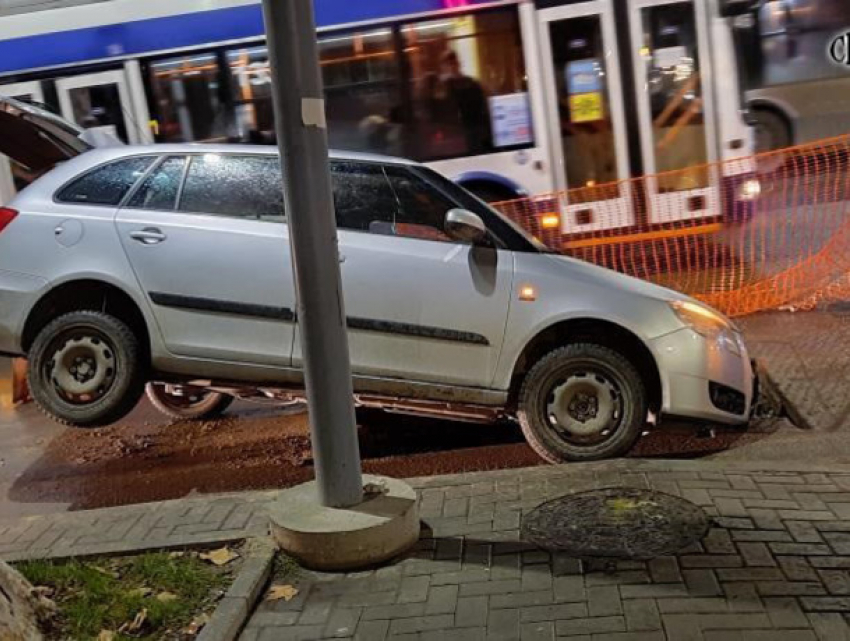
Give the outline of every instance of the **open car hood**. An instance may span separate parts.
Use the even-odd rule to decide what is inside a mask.
[[[85,141],[85,131],[60,117],[34,105],[0,95],[0,153],[4,154],[35,174],[41,174],[61,162],[85,152],[95,146]]]

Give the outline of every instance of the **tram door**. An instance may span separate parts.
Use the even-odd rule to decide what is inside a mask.
[[[547,119],[552,146],[555,183],[559,192],[562,233],[571,234],[629,226],[635,223],[631,202],[631,186],[625,181],[629,176],[623,94],[613,13],[610,0],[594,1],[545,9],[538,12],[544,80],[547,91]]]
[[[126,71],[122,69],[74,76],[58,79],[56,85],[60,108],[63,117],[85,129],[99,129],[131,144],[147,142],[144,135],[148,119],[138,113],[137,103],[131,91],[131,86]]]
[[[715,145],[716,130],[710,72],[708,20],[704,3],[687,0],[592,0],[538,11],[550,138],[560,202],[562,233],[570,235],[648,223],[652,225],[719,215],[721,204],[719,195]],[[646,176],[639,184],[628,179]],[[622,64],[634,67],[623,74]]]

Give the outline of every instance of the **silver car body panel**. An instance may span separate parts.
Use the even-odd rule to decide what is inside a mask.
[[[571,258],[341,230],[339,240],[356,391],[441,401],[504,405],[517,362],[530,340],[553,325],[576,319],[600,319],[630,331],[649,349],[661,373],[663,413],[737,424],[747,419],[718,410],[708,398],[708,382],[715,381],[744,393],[748,409],[753,395],[752,371],[743,343],[737,355],[690,330],[671,310],[669,301],[687,299],[681,294]],[[295,310],[286,224],[168,212],[145,211],[55,202],[53,196],[65,182],[102,163],[127,156],[207,153],[230,154],[276,154],[275,149],[251,146],[187,144],[95,149],[63,164],[29,186],[10,205],[21,213],[0,236],[0,352],[20,353],[23,328],[30,311],[45,294],[65,282],[92,279],[112,284],[127,293],[141,310],[150,332],[153,366],[159,373],[189,378],[300,385],[300,344],[295,317],[270,317],[271,310]],[[148,226],[159,227],[169,240],[150,247],[126,240],[130,231]],[[241,315],[198,309],[197,300],[241,304],[258,313]],[[332,157],[416,166],[408,161],[363,154],[334,153]],[[56,241],[58,225],[79,226],[76,242],[67,247]],[[524,287],[535,292],[534,301],[519,300]]]

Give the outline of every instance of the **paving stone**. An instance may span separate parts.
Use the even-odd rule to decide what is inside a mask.
[[[617,615],[623,613],[618,586],[614,585],[612,586],[607,586],[587,587],[587,594],[589,614],[592,617],[597,617]]]
[[[468,628],[452,629],[432,631],[426,631],[419,634],[418,641],[484,641],[486,637],[486,627]]]
[[[783,543],[772,542],[767,544],[775,555],[792,555],[796,556],[803,555],[829,555],[833,553],[826,544]]]
[[[809,627],[809,621],[794,597],[772,597],[764,599],[765,608],[770,619],[772,626],[778,628],[805,628]]]
[[[811,566],[812,562],[822,557],[787,557],[779,556],[778,561],[783,572],[789,580],[796,581],[814,581],[818,580],[818,576]]]
[[[723,594],[714,571],[709,569],[689,569],[683,571],[684,578],[688,593],[693,596],[701,597],[708,596],[715,596]]]
[[[786,526],[796,542],[803,543],[822,543],[823,539],[820,533],[814,523],[805,521],[786,521]]]
[[[681,567],[686,568],[726,568],[741,567],[743,564],[741,557],[736,555],[690,555],[686,556],[682,556],[679,560]]]
[[[847,571],[838,569],[820,569],[817,573],[829,593],[833,595],[850,595],[850,576]]]
[[[520,626],[520,641],[554,641],[555,637],[555,625],[554,621],[541,621],[532,623],[522,623]]]
[[[651,599],[642,599],[638,600],[627,600],[623,602],[624,613],[628,630],[633,631],[653,631],[662,629],[662,624],[659,612],[655,601]]]
[[[360,608],[338,608],[333,611],[324,630],[324,636],[328,638],[345,638],[354,636],[357,627],[363,610]]]
[[[767,509],[749,509],[747,512],[749,517],[752,519],[758,529],[769,530],[785,530],[785,526],[775,510]]]
[[[668,641],[703,641],[702,631],[698,619],[695,615],[687,614],[679,614],[669,615],[663,617],[664,630],[666,634]]]
[[[324,627],[320,625],[317,626],[301,626],[279,627],[267,627],[260,630],[258,637],[258,641],[279,641],[282,639],[289,641],[308,641],[322,639]]]
[[[399,589],[397,599],[397,603],[414,603],[427,600],[431,577],[427,576],[411,576],[403,578]]]
[[[824,557],[813,557],[808,561],[811,565],[817,568],[845,568],[850,569],[850,556],[828,556]]]
[[[708,631],[704,633],[704,637],[705,641],[817,641],[813,632],[806,630],[759,630],[731,631],[726,630],[722,631]]]
[[[584,603],[562,603],[561,604],[534,606],[527,606],[522,608],[521,613],[521,621],[525,622],[548,621],[588,617],[588,606]]]
[[[653,584],[649,585],[629,585],[620,587],[620,595],[624,599],[663,598],[685,597],[688,595],[686,587],[682,584]]]
[[[534,592],[523,592],[514,594],[492,595],[489,602],[491,609],[510,608],[526,608],[531,606],[546,605],[552,604],[554,600],[554,595],[552,590],[546,590]]]
[[[387,620],[378,620],[374,621],[360,621],[355,632],[354,641],[384,641],[387,636],[390,622]]]
[[[677,614],[717,612],[717,613],[728,612],[729,609],[728,604],[724,598],[668,598],[656,600],[660,614]]]
[[[562,553],[555,553],[553,556],[553,576],[557,577],[564,576],[582,574],[582,564],[581,560],[573,557],[570,557]]]
[[[602,586],[611,586],[635,584],[646,584],[651,582],[649,575],[646,570],[628,570],[622,571],[618,569],[613,572],[597,572],[589,574],[585,576],[585,583],[587,587]]]
[[[471,596],[511,593],[521,591],[521,582],[516,580],[503,580],[501,581],[492,581],[460,584],[460,597]]]
[[[712,500],[718,511],[718,515],[722,517],[745,518],[749,517],[750,515],[742,500],[738,498],[717,498]]]
[[[481,582],[496,578],[492,575],[492,571],[485,568],[473,568],[471,569],[454,571],[450,572],[441,572],[431,575],[429,583],[433,586]]]
[[[813,582],[797,581],[793,582],[781,581],[756,582],[757,589],[760,594],[764,596],[816,596],[826,594],[826,590],[822,584],[818,582]]]
[[[727,630],[771,628],[771,623],[767,614],[744,613],[738,614],[717,613],[709,615],[699,615],[698,619],[700,627],[703,631],[714,630]]]
[[[442,630],[454,626],[454,617],[450,614],[437,615],[422,616],[391,620],[389,630],[390,636],[402,634],[406,634],[431,630]]]
[[[804,610],[816,612],[846,612],[850,611],[850,597],[801,597],[800,601]]]
[[[473,597],[462,597],[458,599],[455,621],[456,627],[475,627],[486,626],[488,614],[488,601],[487,596],[477,596]]]
[[[736,554],[737,550],[727,530],[720,528],[711,528],[702,541],[703,545],[709,554]]]
[[[645,631],[641,632],[622,632],[595,634],[591,636],[591,641],[665,641],[665,637],[662,631],[656,631],[650,632]]]
[[[751,567],[776,567],[777,563],[770,551],[765,543],[757,542],[739,542],[737,547],[744,560],[745,565]]]
[[[787,532],[782,531],[762,530],[735,530],[731,532],[732,539],[737,542],[793,542],[791,535]]]
[[[488,641],[516,641],[519,637],[520,613],[520,609],[500,609],[498,610],[490,610],[487,621],[487,637]]]
[[[741,529],[752,530],[756,527],[751,518],[735,517],[724,517],[722,515],[714,518],[714,523],[720,527],[732,530]]]
[[[559,602],[565,602],[586,601],[586,594],[584,582],[584,577],[580,575],[573,575],[571,576],[560,576],[555,578],[553,584],[553,588],[555,600]]]
[[[844,617],[837,613],[809,613],[808,618],[819,641],[847,641],[850,637],[850,629]]]
[[[670,556],[654,558],[648,564],[649,571],[652,581],[656,583],[679,583],[683,580],[676,557]]]
[[[757,592],[755,585],[748,583],[739,582],[741,583],[727,583],[723,585],[723,588],[729,609],[734,612],[759,612],[764,610],[763,603]]]
[[[626,631],[624,617],[620,616],[608,617],[562,620],[556,622],[556,633],[560,636],[571,636],[589,634],[598,634],[614,632],[622,632]]]
[[[457,585],[446,585],[433,587],[429,591],[426,603],[425,615],[429,615],[454,613],[456,609],[459,589]]]
[[[521,578],[521,591],[533,591],[548,590],[552,589],[553,583],[553,578],[548,564],[544,565],[539,565],[525,566],[522,571]]]
[[[366,607],[363,611],[362,620],[390,619],[414,617],[423,615],[425,610],[425,603],[413,603],[411,604],[400,604]]]

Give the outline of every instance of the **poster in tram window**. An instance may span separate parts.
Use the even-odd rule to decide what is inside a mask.
[[[565,79],[568,92],[568,103],[571,122],[576,123],[590,122],[604,119],[603,84],[602,67],[598,59],[585,59],[568,62],[565,68]]]
[[[526,92],[489,97],[489,104],[491,117],[494,147],[499,148],[530,144],[532,140],[532,127],[529,100]]]

